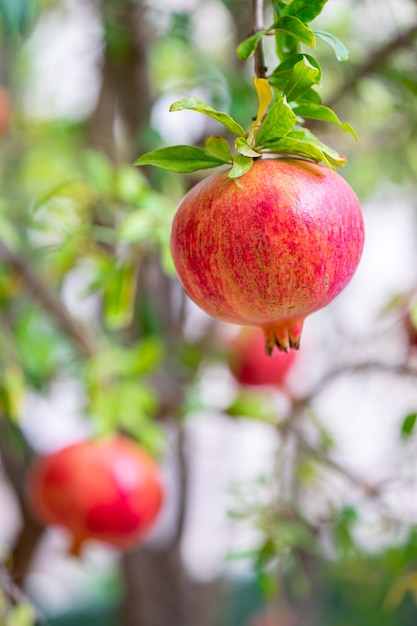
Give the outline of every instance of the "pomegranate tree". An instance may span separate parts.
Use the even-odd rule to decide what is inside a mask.
[[[364,227],[359,201],[347,182],[331,168],[345,164],[346,158],[327,146],[305,127],[304,121],[309,118],[338,125],[342,130],[356,135],[351,127],[341,122],[335,113],[321,103],[320,94],[313,88],[320,82],[321,68],[315,58],[301,49],[300,44],[314,48],[318,36],[334,47],[339,60],[346,59],[347,51],[335,37],[321,31],[313,31],[308,25],[320,12],[325,2],[274,2],[275,22],[267,29],[262,24],[261,3],[254,3],[255,33],[238,46],[237,53],[244,60],[255,54],[255,75],[254,82],[258,97],[258,112],[247,131],[226,113],[214,109],[197,98],[186,98],[172,104],[171,111],[189,110],[201,112],[223,124],[228,132],[236,135],[233,154],[226,137],[209,136],[204,147],[178,146],[163,148],[138,158],[137,165],[150,164],[180,172],[187,172],[229,164],[229,168],[198,183],[181,201],[173,222],[171,237],[171,251],[179,278],[187,294],[208,314],[223,321],[260,327],[264,333],[266,353],[272,355],[275,346],[284,351],[299,347],[303,323],[306,316],[328,304],[342,291],[354,274],[361,256],[364,240]],[[279,65],[267,75],[262,50],[263,35],[275,35]]]
[[[228,347],[229,348],[228,357],[230,369],[238,383],[243,386],[257,386],[270,385],[276,387],[284,388],[286,384],[286,380],[288,375],[291,370],[297,355],[295,351],[275,353],[271,358],[265,355],[264,344],[261,334],[254,328],[247,327],[242,329],[230,343]]]
[[[163,501],[163,490],[158,466],[145,450],[129,439],[119,436],[97,440],[85,441],[67,446],[54,453],[38,458],[30,470],[28,478],[28,496],[34,512],[44,524],[60,526],[68,530],[72,537],[72,554],[78,554],[84,541],[91,539],[98,540],[122,549],[126,549],[136,544],[151,527],[156,519]]]

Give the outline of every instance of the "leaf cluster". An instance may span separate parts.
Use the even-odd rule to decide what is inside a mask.
[[[325,163],[328,167],[345,165],[347,159],[325,144],[305,127],[305,120],[310,119],[337,125],[342,131],[350,133],[356,138],[355,132],[350,125],[342,122],[333,110],[323,105],[318,90],[322,75],[320,64],[307,48],[315,49],[317,37],[332,47],[339,61],[347,60],[348,52],[343,43],[330,33],[310,28],[309,23],[319,15],[327,0],[292,0],[288,3],[274,0],[275,21],[271,26],[256,32],[240,43],[237,49],[238,58],[248,60],[262,44],[262,37],[275,37],[278,64],[268,76],[254,78],[254,84],[258,97],[258,111],[255,119],[247,130],[226,113],[215,109],[197,98],[191,97],[182,99],[172,104],[169,111],[198,111],[222,124],[226,132],[235,136],[233,152],[226,138],[217,135],[209,136],[203,148],[181,145],[159,149],[138,158],[135,165],[153,165],[161,168],[184,173],[226,165],[231,166],[227,176],[237,178],[249,170],[255,160],[264,154],[285,155]]]

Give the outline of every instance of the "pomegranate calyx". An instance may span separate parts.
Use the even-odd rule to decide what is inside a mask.
[[[282,321],[263,325],[262,328],[265,340],[265,352],[268,356],[272,356],[275,347],[282,351],[287,352],[292,348],[298,350],[300,346],[300,342],[304,319],[305,318],[295,318],[291,319],[285,320]]]
[[[73,557],[78,558],[81,556],[82,549],[84,542],[84,538],[73,535],[72,534],[71,541],[71,542],[68,549],[68,555]]]

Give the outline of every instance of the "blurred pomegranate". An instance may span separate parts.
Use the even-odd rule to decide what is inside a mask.
[[[138,542],[155,521],[162,504],[163,492],[158,466],[142,448],[128,438],[115,437],[72,444],[56,452],[38,459],[29,470],[28,483],[28,497],[35,513],[43,523],[67,528],[72,537],[71,554],[79,554],[83,541],[91,539],[98,540],[122,549],[127,549]]]
[[[296,351],[284,352],[276,352],[270,357],[265,354],[265,347],[263,335],[257,328],[251,327],[247,327],[242,329],[230,344],[229,361],[229,366],[232,373],[238,382],[242,385],[271,385],[279,387],[285,387],[286,379],[297,356]]]
[[[0,138],[4,136],[10,125],[11,113],[11,108],[9,96],[5,88],[0,86]]]

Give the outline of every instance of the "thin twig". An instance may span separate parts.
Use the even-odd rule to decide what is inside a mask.
[[[303,396],[297,398],[293,398],[293,404],[295,409],[299,410],[309,405],[314,398],[327,388],[328,385],[339,377],[350,374],[354,375],[360,373],[367,371],[374,371],[385,372],[400,376],[417,379],[417,369],[413,367],[405,362],[395,363],[389,363],[377,361],[367,361],[360,363],[345,364],[334,368],[325,374],[313,388]]]
[[[177,448],[178,476],[178,486],[179,490],[178,503],[178,514],[174,539],[174,543],[178,546],[180,546],[183,536],[186,522],[189,497],[189,466],[187,450],[187,440],[186,431],[184,426],[181,422],[177,428],[177,439],[176,444]]]
[[[255,59],[255,73],[256,77],[261,78],[265,78],[266,74],[266,70],[265,63],[263,47],[262,38],[258,42],[254,57]],[[263,9],[263,0],[253,0],[253,19],[254,33],[264,30]]]
[[[377,70],[393,53],[402,48],[409,46],[417,36],[417,24],[413,24],[410,28],[399,34],[382,45],[369,55],[366,61],[355,68],[352,74],[342,85],[335,94],[326,101],[326,105],[332,108],[347,94],[355,87],[360,80],[368,76]]]
[[[28,290],[43,307],[52,317],[60,329],[64,331],[67,336],[72,339],[79,352],[88,357],[92,356],[95,352],[95,342],[87,329],[73,319],[60,299],[55,295],[50,290],[39,275],[35,272],[27,259],[9,249],[5,243],[0,240],[0,260],[8,264],[20,277],[24,282]]]
[[[296,435],[299,442],[304,450],[320,463],[328,467],[347,479],[350,483],[361,490],[367,497],[376,498],[380,495],[380,487],[371,484],[361,478],[349,469],[327,455],[323,455],[313,446],[297,431]]]

